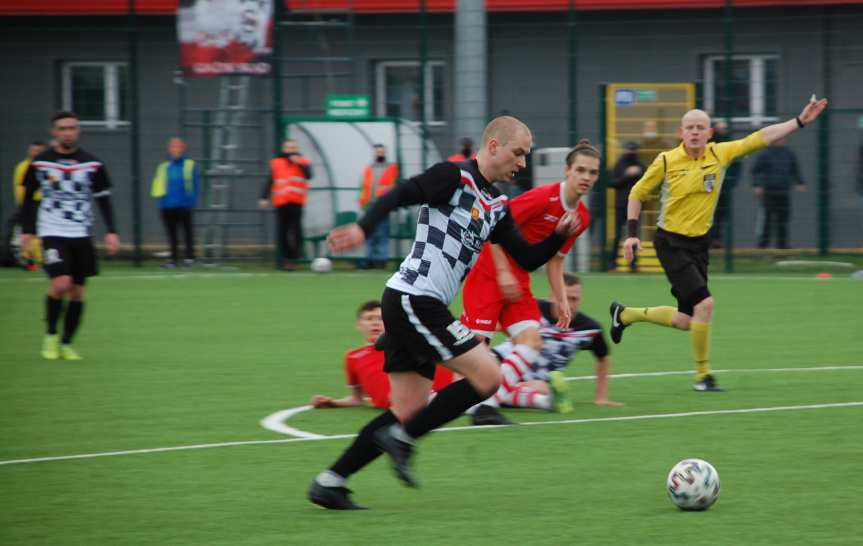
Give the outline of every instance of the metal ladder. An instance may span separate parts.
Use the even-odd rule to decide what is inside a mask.
[[[231,205],[231,183],[234,178],[244,173],[237,161],[237,152],[240,147],[240,129],[245,119],[250,83],[250,76],[225,76],[220,83],[218,107],[213,120],[211,139],[211,148],[212,155],[205,175],[208,183],[206,188],[204,208],[209,210],[203,236],[203,257],[206,263],[217,264],[223,260],[225,253],[228,220],[227,211]]]

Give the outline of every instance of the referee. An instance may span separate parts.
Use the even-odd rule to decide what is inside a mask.
[[[91,202],[95,199],[108,230],[103,241],[109,254],[115,254],[120,244],[115,229],[110,197],[110,179],[103,163],[92,155],[79,148],[80,125],[77,115],[71,112],[59,112],[52,119],[52,133],[58,143],[34,158],[24,177],[25,194],[21,208],[22,248],[28,248],[34,234],[41,238],[44,251],[44,269],[50,278],[51,283],[45,302],[46,332],[43,342],[41,354],[44,359],[81,360],[81,356],[72,348],[71,341],[80,323],[83,312],[85,280],[98,273],[96,255],[91,236],[92,220]],[[64,299],[69,299],[65,312],[62,340],[58,336],[57,325],[63,310]],[[41,205],[34,200],[37,190],[42,192]]]
[[[642,205],[652,190],[661,185],[660,210],[654,242],[657,255],[672,287],[671,291],[677,301],[677,309],[667,306],[635,308],[612,302],[610,309],[612,324],[610,332],[613,341],[619,344],[624,329],[635,322],[646,322],[690,331],[696,370],[694,389],[698,391],[721,391],[711,373],[709,361],[710,334],[714,300],[707,286],[710,238],[709,233],[725,173],[730,163],[738,158],[766,147],[784,138],[814,121],[827,106],[827,99],[815,100],[814,94],[800,114],[793,119],[765,127],[742,139],[717,143],[708,141],[714,134],[708,114],[700,110],[691,110],[682,117],[678,135],[682,142],[678,147],[659,154],[630,192],[627,208],[627,238],[624,243],[626,261],[631,262],[636,249],[641,250],[641,242],[638,236],[638,220]]]

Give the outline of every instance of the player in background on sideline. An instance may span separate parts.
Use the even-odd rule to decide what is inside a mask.
[[[579,311],[583,297],[583,288],[580,278],[570,273],[563,273],[566,297],[572,317],[568,325],[561,328],[558,324],[559,318],[551,301],[542,299],[538,300],[542,321],[539,332],[543,342],[538,358],[511,392],[497,392],[498,402],[502,406],[550,410],[565,405],[571,406],[568,383],[562,371],[580,350],[589,349],[596,356],[596,384],[594,404],[599,406],[618,407],[624,404],[608,399],[608,375],[610,367],[609,348],[604,338],[601,325],[589,316]],[[515,345],[510,339],[493,347],[492,351],[502,362],[514,349]],[[482,419],[486,402],[482,402],[474,414],[472,422],[476,425],[503,424]]]
[[[464,411],[495,393],[500,384],[500,368],[488,350],[447,309],[487,239],[502,245],[528,270],[536,269],[553,256],[576,229],[572,213],[562,217],[553,233],[539,244],[529,245],[522,237],[510,215],[504,197],[492,183],[511,181],[526,164],[525,158],[533,144],[532,133],[524,123],[508,115],[493,119],[483,132],[482,147],[476,159],[459,163],[441,162],[405,182],[376,201],[359,222],[334,229],[327,238],[332,251],[339,252],[358,247],[379,222],[395,208],[420,204],[416,236],[411,252],[388,282],[381,301],[386,332],[381,344],[385,351],[385,370],[390,375],[392,407],[368,423],[338,460],[314,479],[308,493],[309,501],[329,509],[362,509],[352,501],[346,480],[378,457],[382,450],[389,455],[397,477],[409,486],[418,486],[410,465],[418,438],[460,416]],[[440,391],[428,402],[435,366],[440,362],[463,377]]]
[[[539,306],[531,290],[530,275],[508,254],[497,245],[486,243],[475,267],[468,274],[463,290],[464,311],[460,321],[467,326],[481,339],[491,339],[499,324],[513,342],[513,348],[501,363],[502,382],[495,399],[502,400],[512,398],[514,390],[537,359],[543,342],[539,332],[541,317]],[[581,140],[565,157],[565,180],[537,187],[511,200],[510,209],[514,221],[528,242],[538,242],[552,233],[559,219],[569,211],[578,218],[578,227],[574,236],[567,240],[557,253],[546,265],[546,272],[552,295],[552,305],[558,318],[557,326],[563,328],[570,324],[571,316],[564,285],[564,259],[578,236],[586,230],[590,222],[590,213],[581,198],[590,192],[599,176],[600,152],[587,140]],[[507,420],[491,408],[494,398],[478,410],[475,420],[484,420],[486,424],[508,424]],[[554,405],[556,411],[564,412],[571,411],[571,404]],[[566,382],[555,381],[550,384],[553,389],[566,387]],[[563,402],[567,398],[558,392],[554,399]],[[493,423],[496,413],[500,422]]]
[[[25,175],[25,194],[21,209],[22,235],[22,248],[28,248],[35,232],[41,238],[44,251],[44,269],[52,281],[45,301],[46,330],[41,353],[44,359],[80,360],[81,356],[70,345],[80,323],[83,312],[86,278],[98,274],[97,256],[92,241],[92,199],[98,205],[107,229],[104,244],[109,254],[115,254],[119,247],[119,238],[116,231],[110,197],[111,183],[105,166],[99,159],[79,147],[80,126],[78,116],[71,112],[59,112],[52,119],[52,133],[58,144],[44,151],[34,158]],[[63,309],[63,299],[69,299],[65,314],[62,340],[58,339],[57,324]],[[37,206],[34,197],[37,191],[42,191],[42,199],[38,209],[38,229],[37,224]]]
[[[356,325],[366,344],[358,348],[348,351],[345,356],[345,367],[346,381],[350,394],[340,399],[335,399],[328,396],[317,394],[312,397],[311,405],[316,408],[338,408],[364,406],[366,395],[374,407],[385,409],[390,408],[390,390],[389,377],[384,371],[384,351],[377,349],[374,345],[375,341],[384,331],[380,301],[372,300],[362,304],[358,309]],[[453,373],[445,367],[437,366],[432,390],[438,391],[453,381]]]
[[[678,135],[682,142],[678,147],[659,154],[630,192],[627,214],[628,237],[624,243],[625,257],[629,263],[642,244],[638,233],[638,219],[642,205],[652,190],[661,184],[660,210],[654,242],[657,255],[671,285],[671,291],[678,303],[676,310],[669,306],[635,308],[612,302],[610,312],[612,320],[611,337],[618,344],[625,328],[637,322],[646,322],[682,330],[689,330],[696,369],[694,389],[698,391],[721,391],[711,373],[709,359],[711,326],[715,301],[707,287],[710,238],[709,233],[726,170],[732,161],[773,144],[815,121],[827,105],[827,99],[816,100],[814,95],[795,119],[764,127],[742,139],[723,142],[708,142],[713,132],[708,114],[700,110],[691,110],[682,117]]]

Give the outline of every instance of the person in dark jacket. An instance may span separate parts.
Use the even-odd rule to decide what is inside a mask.
[[[609,186],[615,189],[615,236],[609,258],[609,270],[615,270],[618,250],[627,217],[627,205],[630,190],[645,171],[645,167],[639,156],[639,147],[638,143],[631,141],[626,143],[624,150],[614,166],[610,179]],[[630,266],[634,270],[635,260]]]
[[[766,248],[769,243],[773,226],[775,223],[777,248],[788,249],[787,227],[790,215],[790,192],[793,185],[797,191],[805,191],[806,187],[800,175],[797,159],[794,153],[784,145],[784,139],[760,153],[752,170],[754,193],[761,201],[763,209],[763,219],[758,243],[760,248]]]
[[[718,199],[713,225],[710,232],[711,240],[711,246],[714,248],[721,248],[723,244],[723,240],[722,233],[726,226],[729,220],[732,197],[732,194],[739,180],[742,173],[742,160],[736,160],[727,167],[721,190]],[[714,142],[725,142],[731,140],[728,123],[724,121],[717,121],[714,125]]]

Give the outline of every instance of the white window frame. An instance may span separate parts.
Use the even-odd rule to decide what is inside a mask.
[[[129,121],[120,119],[120,67],[126,67],[128,72],[128,63],[111,61],[71,61],[62,63],[62,110],[75,111],[72,99],[72,68],[79,67],[95,66],[103,68],[104,74],[104,110],[102,120],[81,120],[80,125],[85,126],[92,126],[113,129],[130,125]]]
[[[732,121],[736,123],[748,123],[754,126],[760,126],[767,122],[778,121],[778,116],[765,116],[765,100],[766,96],[765,73],[765,60],[774,60],[778,62],[779,55],[773,54],[736,54],[731,56],[732,60],[745,60],[749,62],[750,101],[750,111],[748,116],[732,116]],[[714,74],[714,61],[726,59],[724,55],[709,55],[703,58],[704,68],[704,98],[705,108],[714,115],[714,119],[723,119],[717,109],[716,98],[713,91],[716,78],[722,76]]]
[[[386,69],[392,67],[407,67],[418,68],[421,61],[382,61],[377,63],[376,68],[376,111],[378,116],[382,117],[386,116]],[[427,61],[425,65],[424,84],[424,88],[423,92],[425,115],[428,125],[433,126],[441,126],[446,124],[445,117],[445,112],[439,112],[443,119],[435,120],[432,119],[434,104],[433,99],[434,87],[433,76],[434,72],[433,67],[445,67],[444,61]]]

